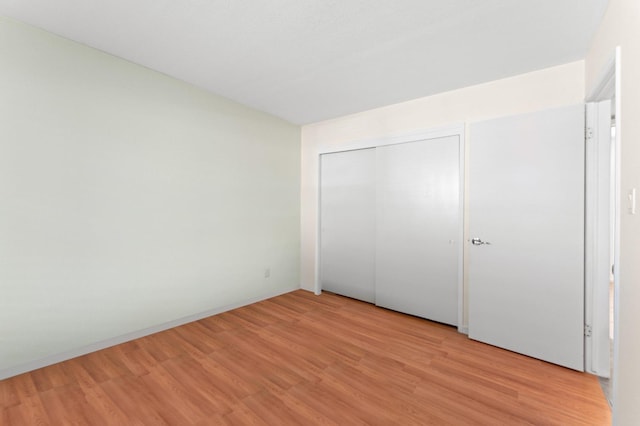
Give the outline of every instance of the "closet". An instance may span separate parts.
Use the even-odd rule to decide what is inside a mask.
[[[327,153],[320,156],[320,281],[322,289],[369,302],[386,308],[453,325],[458,325],[462,225],[461,200],[461,139],[459,135],[416,140],[349,151]]]

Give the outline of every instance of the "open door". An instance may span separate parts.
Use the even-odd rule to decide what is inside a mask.
[[[584,368],[584,104],[475,123],[470,128],[469,218],[472,243],[469,254],[469,337],[474,339],[580,371]]]

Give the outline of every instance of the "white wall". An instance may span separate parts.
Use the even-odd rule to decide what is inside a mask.
[[[299,191],[300,131],[299,127],[208,93],[174,79],[8,19],[0,18],[0,378],[19,372],[25,364],[101,341],[209,310],[239,304],[299,287]],[[271,278],[264,277],[267,267],[271,268]]]
[[[621,186],[622,198],[620,264],[615,266],[619,273],[619,320],[617,324],[618,357],[615,370],[613,420],[616,425],[636,425],[640,423],[640,215],[630,215],[627,211],[626,195],[631,188],[640,188],[640,55],[640,4],[637,0],[610,0],[608,10],[594,39],[586,60],[586,90],[590,91],[599,77],[604,67],[617,46],[621,46],[621,64],[620,77],[621,89],[619,114],[621,121],[620,133],[621,143]]]
[[[398,135],[450,125],[478,121],[501,116],[523,113],[554,107],[584,102],[584,61],[564,65],[457,90],[318,123],[302,126],[302,189],[301,230],[302,234],[301,271],[302,289],[315,290],[316,268],[318,172],[318,153],[323,150],[334,149],[352,142]],[[468,130],[466,136],[468,149],[470,140]],[[465,303],[464,327],[467,320]]]

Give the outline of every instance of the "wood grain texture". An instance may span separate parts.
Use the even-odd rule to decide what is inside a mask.
[[[46,425],[340,425],[606,425],[611,423],[609,408],[595,377],[469,340],[452,328],[328,293],[319,296],[300,290],[8,379],[0,381],[0,424],[5,426]]]

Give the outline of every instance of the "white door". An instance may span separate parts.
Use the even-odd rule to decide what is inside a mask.
[[[375,149],[366,149],[325,154],[321,155],[320,216],[321,225],[320,246],[320,280],[322,289],[372,303],[375,299],[375,193]]]
[[[474,339],[577,370],[583,370],[584,312],[584,105],[577,105],[477,123],[470,126],[470,145],[469,204],[470,236],[476,243],[470,247],[469,282],[469,336]]]
[[[460,144],[458,135],[381,147],[377,147],[377,193],[376,214],[377,218],[376,263],[376,305],[441,322],[455,325],[458,321],[458,294],[460,211]]]
[[[611,209],[612,204],[611,129],[611,100],[587,104],[586,189],[586,234],[585,249],[586,269],[585,298],[585,317],[589,330],[585,338],[585,365],[588,372],[604,377],[610,377],[611,361],[611,354],[609,326],[610,303],[609,296],[612,268],[612,242],[613,230],[612,223],[613,215]]]

